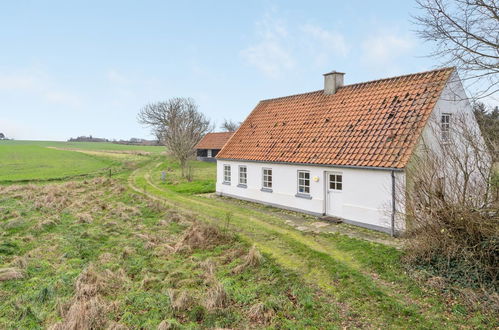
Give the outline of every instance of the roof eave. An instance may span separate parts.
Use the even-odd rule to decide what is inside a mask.
[[[310,163],[287,162],[285,161],[267,161],[255,160],[245,159],[223,158],[219,158],[218,155],[215,158],[222,161],[232,161],[251,162],[260,163],[281,164],[292,165],[303,166],[307,166],[334,167],[341,168],[360,169],[383,170],[388,171],[392,171],[403,172],[406,168],[386,167],[363,166],[349,165],[338,165],[332,164]]]

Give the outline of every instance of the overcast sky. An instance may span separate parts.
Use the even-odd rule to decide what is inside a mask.
[[[430,48],[416,38],[410,16],[415,13],[414,1],[175,1],[19,1],[0,2],[0,131],[15,139],[62,140],[79,135],[89,135],[110,138],[150,137],[148,130],[137,123],[136,113],[145,104],[178,96],[193,97],[203,112],[218,124],[225,118],[242,121],[260,100],[321,89],[323,82],[322,73],[334,70],[346,72],[346,84],[436,68],[438,63],[425,57]]]

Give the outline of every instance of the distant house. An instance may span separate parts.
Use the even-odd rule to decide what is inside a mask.
[[[217,194],[321,216],[328,216],[341,219],[345,222],[385,232],[399,232],[405,229],[404,193],[395,191],[396,184],[406,190],[406,169],[423,139],[438,143],[446,139],[453,126],[453,116],[458,113],[470,114],[468,124],[479,129],[455,68],[445,68],[431,71],[349,85],[343,85],[344,73],[332,72],[324,75],[324,89],[312,92],[261,101],[217,155]],[[432,130],[429,126],[430,118],[435,119],[437,130]]]
[[[216,133],[210,133],[206,134],[200,142],[196,145],[197,155],[197,159],[203,161],[208,161],[217,162],[215,157],[225,144],[231,137],[235,132],[218,132]]]

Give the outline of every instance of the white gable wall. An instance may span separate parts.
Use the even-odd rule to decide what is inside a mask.
[[[439,161],[443,163],[437,176],[445,178],[446,185],[454,186],[459,185],[462,180],[462,168],[466,168],[466,172],[470,173],[470,180],[476,189],[485,189],[486,182],[483,176],[484,168],[487,168],[491,161],[489,156],[486,151],[486,146],[483,139],[471,105],[467,97],[458,75],[454,73],[449,80],[434,108],[423,131],[416,150],[413,156],[413,161],[420,161],[419,156],[427,154],[425,149],[430,149],[433,153],[441,158]],[[442,142],[441,119],[442,114],[451,114],[451,119],[450,123],[451,127],[450,140],[446,148],[452,148],[455,155],[462,155],[461,164],[446,162],[450,159],[442,152],[443,140]],[[463,130],[476,136],[477,142],[483,152],[480,152],[480,157],[476,158],[477,154],[471,151],[469,141],[464,138]],[[447,193],[454,193],[446,187]]]
[[[316,215],[324,215],[326,211],[326,178],[325,173],[329,171],[341,173],[343,177],[343,188],[341,192],[341,216],[345,221],[375,229],[389,232],[391,227],[392,199],[392,182],[391,171],[372,169],[298,165],[292,164],[278,164],[257,162],[229,161],[218,159],[217,164],[217,179],[216,190],[218,194],[266,204]],[[298,191],[298,170],[306,170],[310,172],[310,199],[295,196]],[[263,168],[271,168],[273,173],[273,183],[272,192],[261,191],[262,185]],[[239,165],[245,165],[247,169],[247,188],[238,187]],[[223,171],[224,165],[231,165],[231,183],[227,184],[223,182]],[[405,177],[403,172],[395,172],[396,181],[403,181]],[[314,182],[313,177],[319,177],[319,182]]]

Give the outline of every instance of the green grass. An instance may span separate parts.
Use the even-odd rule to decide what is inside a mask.
[[[0,212],[1,243],[0,248],[0,268],[17,267],[23,270],[24,279],[0,281],[0,328],[46,328],[69,317],[59,311],[90,297],[75,300],[77,279],[82,273],[89,272],[96,278],[99,305],[106,311],[95,316],[99,329],[112,320],[130,328],[155,329],[161,321],[168,320],[185,328],[258,328],[267,326],[271,328],[328,328],[333,324],[341,324],[338,307],[329,295],[304,282],[299,275],[280,266],[268,255],[260,266],[250,267],[237,274],[232,269],[243,263],[250,246],[230,233],[222,234],[222,238],[213,245],[177,253],[170,251],[167,246],[179,241],[194,219],[171,210],[126,190],[116,181],[97,179],[66,184],[32,185],[14,187],[2,186],[2,208]],[[228,304],[216,308],[207,308],[208,291],[219,282],[228,296]],[[188,295],[189,301],[180,308],[175,308],[169,294],[171,290]],[[90,215],[92,221],[80,222],[81,214]],[[213,265],[213,274],[206,270],[206,263]],[[253,313],[255,306],[263,306],[261,312]]]
[[[4,141],[0,141],[0,146],[24,146],[28,145],[30,146],[49,147],[67,149],[74,149],[94,151],[136,151],[140,152],[142,151],[154,153],[159,153],[165,151],[165,148],[161,146],[143,146],[125,145],[108,142],[74,142],[52,141],[39,141],[8,140]]]
[[[62,179],[76,176],[101,174],[111,168],[113,172],[119,171],[133,163],[143,162],[148,154],[158,154],[164,151],[164,147],[146,146],[132,146],[109,143],[75,142],[25,141],[10,141],[0,141],[0,183],[39,180],[45,180]]]
[[[96,172],[116,165],[116,162],[107,159],[84,154],[78,152],[52,149],[31,145],[6,145],[0,144],[0,182],[5,181],[18,181],[54,179],[86,174]]]
[[[216,174],[216,163],[208,162],[192,161],[188,163],[191,170],[192,176],[190,181],[182,177],[179,164],[170,158],[166,158],[156,169],[154,173],[155,179],[161,186],[172,191],[183,194],[198,194],[214,192],[215,190]],[[162,172],[166,172],[166,177],[165,182],[161,181]]]

